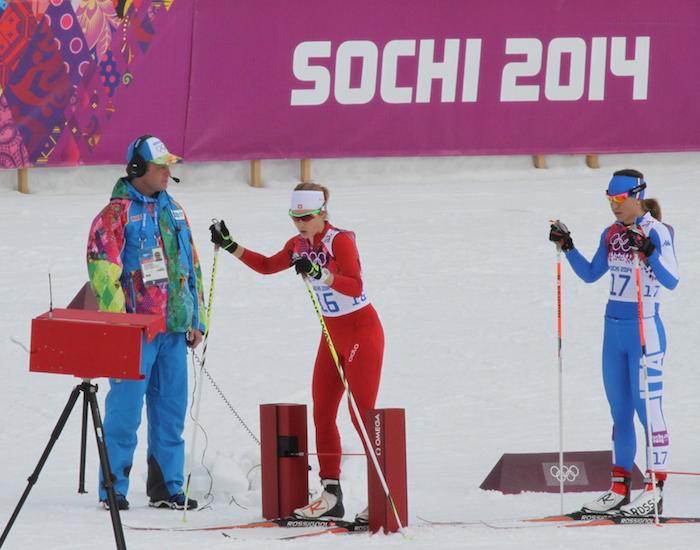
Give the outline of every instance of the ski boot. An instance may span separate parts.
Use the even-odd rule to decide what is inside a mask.
[[[654,488],[650,472],[647,472],[644,482],[644,488],[640,494],[631,502],[621,507],[620,511],[623,515],[634,516],[652,516],[656,513],[661,514],[663,510],[663,488],[666,477],[666,472],[655,472],[656,488]]]
[[[613,467],[611,478],[611,487],[604,493],[594,500],[585,504],[581,509],[582,512],[601,514],[615,514],[619,513],[620,508],[628,504],[630,500],[631,473],[620,467]]]
[[[356,514],[354,522],[357,525],[368,525],[369,521],[368,520],[368,507],[365,507],[365,509],[357,514]]]
[[[339,481],[335,479],[321,479],[323,490],[319,498],[314,500],[305,506],[294,510],[293,515],[298,518],[303,519],[342,519],[344,515],[343,496]]]

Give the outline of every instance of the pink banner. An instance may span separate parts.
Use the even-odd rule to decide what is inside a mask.
[[[462,0],[186,0],[0,1],[0,167],[124,163],[127,142],[146,132],[157,135],[189,161],[250,159],[414,155],[525,154],[700,150],[700,70],[700,1],[676,0],[671,5],[653,0],[553,0],[469,2]]]
[[[283,11],[276,0],[222,3],[215,0],[199,0],[197,9],[191,95],[186,144],[190,158],[341,157],[349,156],[432,155],[687,150],[700,149],[699,55],[700,3],[694,0],[674,1],[672,7],[659,1],[563,0],[468,2],[461,0],[353,0],[286,0]]]

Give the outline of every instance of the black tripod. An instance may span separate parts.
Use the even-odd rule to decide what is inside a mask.
[[[126,546],[120,517],[112,480],[112,476],[103,435],[103,426],[96,396],[98,386],[91,383],[89,379],[84,379],[82,383],[74,388],[62,413],[51,435],[48,443],[35,469],[28,479],[28,484],[17,505],[0,538],[0,547],[2,547],[9,532],[32,488],[37,481],[40,473],[53,447],[61,433],[81,393],[83,394],[83,419],[81,437],[80,475],[78,492],[85,493],[84,485],[85,467],[85,453],[87,430],[87,412],[89,404],[91,412],[105,488],[108,495],[109,508],[116,544],[117,550],[126,550]]]

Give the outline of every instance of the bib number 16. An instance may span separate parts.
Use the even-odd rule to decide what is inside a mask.
[[[336,313],[341,309],[336,301],[332,299],[333,293],[331,292],[325,292],[323,293],[315,292],[318,301],[320,306],[323,313]]]

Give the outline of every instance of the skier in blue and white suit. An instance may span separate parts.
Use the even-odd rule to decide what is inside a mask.
[[[583,511],[637,515],[650,515],[654,513],[654,498],[659,514],[662,510],[662,491],[667,469],[669,438],[662,410],[662,396],[663,360],[666,349],[666,337],[659,313],[661,288],[674,289],[679,281],[672,227],[662,223],[659,203],[654,199],[644,199],[645,182],[640,172],[628,169],[615,172],[606,191],[616,221],[604,230],[600,237],[598,249],[590,262],[575,248],[568,229],[559,220],[551,225],[549,238],[565,251],[568,262],[579,277],[589,283],[596,281],[609,271],[611,275],[610,296],[606,307],[602,359],[603,381],[613,420],[613,454],[611,488],[595,500],[584,505]],[[647,426],[637,290],[634,265],[634,254],[639,254],[643,317],[649,392],[648,403],[653,446],[647,457],[647,476],[644,490],[630,503],[630,482],[636,451],[634,416],[635,411],[645,431]],[[656,480],[656,491],[652,483],[651,470]]]

